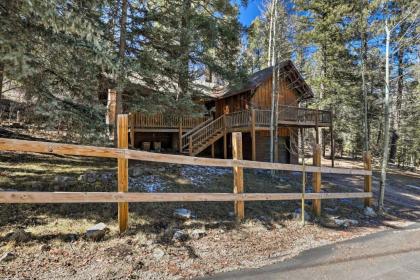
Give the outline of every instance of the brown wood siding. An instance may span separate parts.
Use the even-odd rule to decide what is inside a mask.
[[[216,117],[217,117],[221,115],[225,112],[226,108],[230,113],[243,110],[249,109],[249,92],[245,92],[245,93],[240,94],[225,98],[220,100],[216,100],[215,103],[216,113]]]
[[[271,98],[272,82],[272,78],[269,78],[261,85],[257,88],[255,93],[251,99],[251,104],[254,108],[265,109],[271,109]],[[281,105],[298,106],[297,98],[298,99],[297,93],[292,89],[288,85],[285,81],[281,80],[278,88],[279,94],[279,104]]]

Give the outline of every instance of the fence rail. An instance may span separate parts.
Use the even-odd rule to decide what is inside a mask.
[[[0,191],[0,203],[118,203],[118,218],[121,233],[128,228],[128,202],[215,201],[235,201],[235,212],[238,219],[242,219],[244,215],[244,201],[285,200],[302,200],[303,204],[305,199],[315,200],[320,208],[320,199],[353,198],[363,198],[366,205],[370,205],[370,200],[372,196],[371,187],[371,178],[372,174],[369,153],[365,157],[366,162],[365,169],[335,168],[316,166],[307,166],[242,160],[242,136],[239,132],[232,133],[232,139],[234,159],[220,159],[202,158],[179,155],[161,154],[127,149],[128,141],[127,137],[128,123],[128,115],[118,115],[118,144],[120,148],[111,148],[44,142],[21,140],[0,138],[0,151],[41,153],[93,157],[118,158],[118,192],[38,192]],[[128,159],[167,163],[193,165],[226,167],[233,168],[234,184],[233,193],[128,193]],[[364,192],[332,193],[324,193],[320,192],[312,193],[244,193],[243,168],[264,169],[309,172],[314,172],[321,183],[321,173],[329,173],[353,175],[363,175],[365,181]]]
[[[277,163],[262,162],[245,160],[223,159],[194,157],[181,155],[164,154],[134,150],[114,148],[101,147],[66,144],[23,140],[0,138],[0,150],[7,151],[44,153],[66,155],[94,157],[117,158],[177,164],[206,166],[219,167],[238,167],[256,169],[295,171],[300,172],[304,170],[302,165]],[[309,166],[305,166],[305,171],[310,173],[314,172],[340,174],[355,175],[359,175],[372,176],[372,171],[363,169],[347,168],[340,168]]]

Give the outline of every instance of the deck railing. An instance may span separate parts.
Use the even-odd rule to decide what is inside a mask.
[[[185,129],[190,129],[195,127],[202,123],[211,117],[200,116],[196,117],[190,116],[180,116],[168,115],[160,113],[152,115],[148,115],[138,112],[134,112],[136,113],[131,113],[131,121],[134,122],[134,128],[179,128],[180,126]]]
[[[250,109],[245,111],[240,111],[231,113],[226,115],[226,127],[230,129],[235,128],[246,127],[250,126],[251,122],[251,113]]]
[[[153,115],[148,115],[136,112],[137,113],[131,113],[130,124],[130,128],[134,123],[134,128],[171,128],[176,129],[181,127],[184,129],[192,129],[197,130],[212,119],[210,117],[200,116],[196,117],[188,116],[183,117],[170,115],[165,115],[161,113]],[[284,105],[280,105],[278,113],[278,122],[292,122],[298,124],[302,124],[309,123],[313,125],[317,124],[327,124],[332,122],[331,111],[303,108]],[[226,122],[227,128],[249,127],[251,123],[251,110],[244,110],[227,114]],[[256,119],[255,122],[257,127],[269,127],[271,120],[271,111],[266,109],[255,109],[255,115]],[[187,144],[187,138],[184,136],[183,145]]]
[[[312,109],[296,107],[292,106],[280,105],[278,115],[279,116],[278,121],[289,121],[301,123],[307,122],[318,123],[331,123],[331,111]]]

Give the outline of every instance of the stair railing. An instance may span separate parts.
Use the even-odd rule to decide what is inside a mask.
[[[181,140],[181,150],[185,150],[189,145],[189,136],[197,131],[206,125],[213,121],[213,118],[208,118],[203,122],[196,126],[195,127],[184,134],[182,135]]]
[[[205,144],[210,138],[214,136],[218,133],[224,131],[225,127],[224,122],[225,124],[225,115],[222,115],[216,119],[201,128],[190,135],[188,137],[188,141],[187,145],[182,148],[187,148],[188,146],[188,150],[191,156],[194,152],[195,152],[197,148],[200,148],[200,146]]]

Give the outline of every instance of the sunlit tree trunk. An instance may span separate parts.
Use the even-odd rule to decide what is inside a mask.
[[[383,212],[384,200],[385,191],[386,183],[386,174],[389,156],[389,132],[390,128],[389,119],[389,109],[390,105],[389,94],[389,58],[390,36],[390,31],[388,25],[388,20],[385,21],[386,41],[386,51],[385,80],[385,85],[384,108],[384,135],[383,139],[384,143],[383,146],[383,154],[381,167],[380,190],[379,200],[378,203],[380,212]]]

